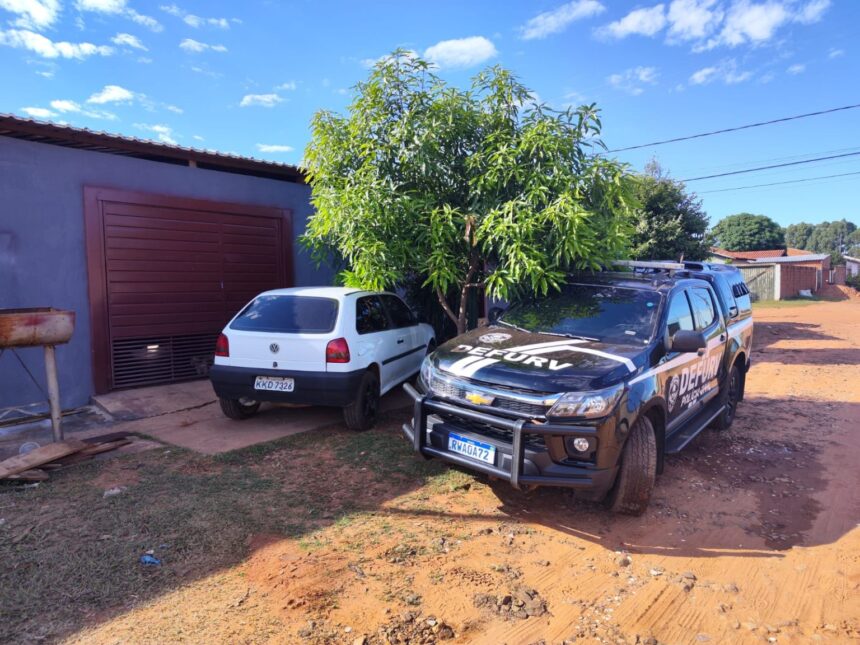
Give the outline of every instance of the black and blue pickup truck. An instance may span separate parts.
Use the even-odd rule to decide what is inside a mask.
[[[402,427],[404,435],[424,458],[436,458],[508,481],[515,487],[554,486],[571,488],[586,499],[603,500],[612,511],[639,515],[647,507],[658,474],[663,470],[664,454],[678,452],[706,427],[729,428],[744,394],[745,378],[750,366],[753,325],[750,293],[737,267],[708,263],[625,262],[623,269],[573,276],[560,292],[519,303],[489,318],[491,323],[446,342],[424,360],[416,387],[403,386],[414,400],[413,420]]]

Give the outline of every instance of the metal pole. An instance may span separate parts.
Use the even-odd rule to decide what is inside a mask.
[[[64,439],[61,423],[61,412],[58,381],[54,346],[45,344],[44,349],[48,392],[54,441],[58,442]]]

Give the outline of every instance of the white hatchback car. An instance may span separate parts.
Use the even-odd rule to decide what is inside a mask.
[[[374,424],[380,396],[417,373],[424,357],[435,348],[434,330],[430,325],[420,323],[406,304],[395,294],[336,287],[302,287],[267,291],[257,296],[228,323],[218,340],[210,378],[224,414],[232,419],[244,419],[254,414],[262,401],[282,402],[343,407],[346,424],[352,429],[363,430]]]

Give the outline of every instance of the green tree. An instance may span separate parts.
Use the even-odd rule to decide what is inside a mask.
[[[808,249],[810,238],[815,228],[814,225],[804,222],[789,225],[785,230],[785,242],[788,247],[800,249]]]
[[[664,174],[658,163],[652,161],[647,165],[645,174],[638,176],[636,182],[636,195],[641,205],[639,210],[632,240],[633,245],[632,256],[637,259],[670,259],[705,260],[708,256],[708,247],[704,237],[708,226],[708,217],[702,209],[701,201],[693,194],[688,194],[681,182],[674,181]]]
[[[598,153],[601,124],[595,105],[559,112],[534,103],[531,93],[510,72],[496,66],[477,75],[468,91],[450,86],[434,75],[428,63],[401,49],[377,63],[366,81],[358,84],[346,116],[320,110],[312,120],[312,139],[305,152],[305,165],[316,213],[310,218],[304,240],[319,261],[334,253],[345,262],[340,278],[345,285],[376,289],[396,286],[416,276],[435,292],[439,304],[461,333],[466,329],[468,295],[481,287],[492,297],[511,298],[523,292],[544,294],[562,285],[569,270],[594,268],[628,254],[634,199],[626,167]]]
[[[844,261],[843,256],[853,244],[852,237],[857,228],[852,222],[843,219],[838,221],[820,223],[816,225],[809,239],[808,248],[817,253],[830,253],[833,264],[838,264]]]
[[[716,224],[711,231],[709,237],[711,244],[727,250],[738,251],[749,251],[785,248],[784,230],[774,221],[766,216],[747,213],[739,213],[725,218]]]

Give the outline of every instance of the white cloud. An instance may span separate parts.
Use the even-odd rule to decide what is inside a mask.
[[[186,39],[182,40],[179,46],[184,50],[193,53],[200,53],[208,50],[225,53],[228,49],[222,45],[210,45],[187,37]]]
[[[621,19],[610,23],[597,31],[599,35],[608,36],[621,39],[634,34],[649,36],[654,36],[666,26],[667,20],[665,10],[665,5],[661,3],[649,8],[644,8],[633,10]]]
[[[704,38],[713,32],[719,25],[723,18],[723,13],[719,6],[715,8],[716,0],[673,0],[669,6],[668,15],[669,28],[668,35],[669,41],[680,40],[678,41],[696,40]]]
[[[188,12],[181,8],[175,4],[165,5],[160,6],[161,10],[169,14],[182,19],[185,23],[194,28],[199,28],[206,25],[216,27],[222,29],[230,29],[230,22],[241,23],[239,19],[215,18],[204,18]]]
[[[148,50],[136,36],[126,33],[119,33],[111,39],[113,43],[119,46],[124,46],[146,51]]]
[[[806,65],[798,63],[799,64],[794,64],[788,67],[786,71],[792,75],[798,75],[802,73],[806,70]]]
[[[99,13],[111,15],[120,15],[129,19],[156,32],[162,31],[163,27],[157,20],[149,16],[141,14],[127,5],[127,0],[77,0],[75,5],[78,11]]]
[[[33,30],[41,30],[52,26],[60,13],[60,5],[59,0],[0,0],[0,7],[19,16],[11,23],[17,27]]]
[[[496,56],[498,53],[493,43],[483,36],[475,36],[465,38],[442,41],[426,49],[423,57],[443,68],[465,68],[480,64]]]
[[[90,96],[87,100],[88,103],[96,104],[117,103],[128,103],[135,99],[135,94],[127,89],[117,85],[106,85],[102,90]]]
[[[202,141],[201,142],[205,141],[205,138],[199,135],[193,135],[192,138],[198,141]]]
[[[171,127],[161,124],[153,124],[135,123],[133,127],[155,134],[158,141],[164,143],[172,145],[178,145]]]
[[[836,48],[831,48],[828,53],[828,58],[833,59],[841,57],[845,55],[845,50]]]
[[[706,42],[695,47],[694,51],[705,51],[721,45],[732,47],[746,44],[761,45],[772,39],[780,28],[791,21],[793,17],[790,6],[784,2],[772,0],[758,4],[745,0],[735,0],[727,13],[725,21],[719,34]]]
[[[823,15],[831,5],[831,0],[811,0],[796,13],[793,20],[802,24],[812,24],[820,21]]]
[[[20,111],[26,114],[31,117],[41,119],[48,119],[57,115],[50,110],[45,108],[37,107],[23,107]]]
[[[271,93],[269,94],[249,94],[244,96],[240,102],[240,107],[246,107],[257,106],[271,108],[285,100],[276,93]]]
[[[63,113],[71,113],[97,119],[114,120],[118,119],[116,115],[107,111],[86,109],[75,101],[62,99],[57,99],[50,102],[51,107],[58,112]]]
[[[272,144],[262,144],[258,143],[256,146],[257,150],[264,153],[284,153],[291,152],[295,149],[293,147],[288,145]]]
[[[521,29],[521,38],[527,40],[544,38],[552,34],[561,32],[570,24],[575,21],[595,16],[605,11],[605,7],[597,0],[573,0],[553,10],[541,13],[527,21]]]
[[[293,91],[297,89],[297,83],[292,80],[281,84],[275,87],[275,90],[280,90]]]
[[[88,42],[74,43],[63,41],[55,42],[40,34],[27,30],[10,29],[5,31],[0,30],[0,45],[28,50],[39,56],[52,59],[57,58],[83,59],[96,55],[107,56],[113,54],[113,48],[109,46],[98,46]]]
[[[727,85],[738,84],[750,80],[753,76],[752,72],[738,69],[738,65],[736,59],[727,59],[714,66],[706,67],[698,70],[691,75],[689,79],[690,85],[705,85],[718,80]]]
[[[183,114],[184,110],[181,108],[177,106],[170,104],[165,104],[165,109],[171,112],[178,114]]]
[[[659,73],[655,67],[640,67],[628,69],[623,72],[610,75],[607,80],[612,87],[629,93],[635,96],[642,94],[645,91],[643,85],[651,85],[655,84]]]

